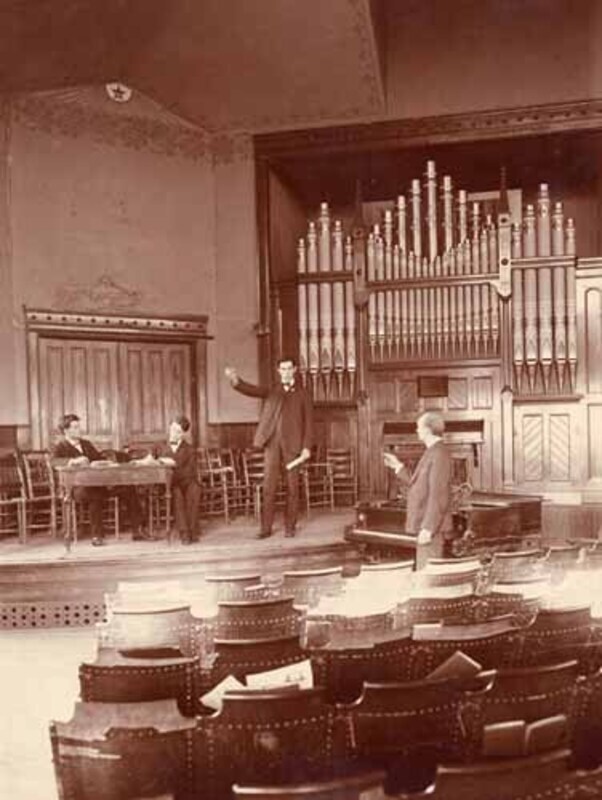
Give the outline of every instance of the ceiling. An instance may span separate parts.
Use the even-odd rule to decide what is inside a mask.
[[[180,0],[3,0],[0,10],[0,93],[30,93],[120,81],[145,94],[182,118],[211,132],[234,130],[256,131],[379,116],[385,109],[382,66],[383,41],[380,24],[381,0]]]

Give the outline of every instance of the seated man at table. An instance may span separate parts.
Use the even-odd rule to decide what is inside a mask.
[[[54,465],[86,466],[93,462],[103,460],[103,456],[91,442],[81,436],[80,418],[74,413],[63,415],[58,426],[63,438],[55,444],[52,455]],[[103,505],[107,496],[107,490],[103,487],[91,487],[77,486],[73,492],[73,498],[75,502],[84,502],[88,504],[93,546],[100,546],[104,544]],[[134,539],[146,538],[141,529],[141,511],[137,493],[129,491],[123,496],[127,503],[130,523],[134,531]]]
[[[197,462],[195,449],[185,438],[191,424],[185,416],[180,415],[171,420],[168,436],[168,442],[156,448],[153,454],[160,462],[174,466],[172,482],[172,492],[174,503],[176,523],[182,543],[189,544],[197,541],[200,535],[199,520],[200,487],[197,470]]]

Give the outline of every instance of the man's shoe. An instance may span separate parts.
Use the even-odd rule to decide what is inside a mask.
[[[296,534],[296,530],[294,529],[290,529],[292,530],[286,530],[284,535],[286,536],[284,537],[290,538],[294,537]]]
[[[261,531],[255,535],[256,540],[257,539],[261,539],[268,538],[272,536],[272,532],[270,531]]]
[[[91,542],[93,546],[104,546],[105,542],[104,538],[98,537],[94,537]]]

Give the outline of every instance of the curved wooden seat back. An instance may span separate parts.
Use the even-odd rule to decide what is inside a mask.
[[[218,603],[218,613],[215,636],[220,639],[279,638],[283,636],[299,635],[300,629],[300,614],[293,606],[293,596],[288,597],[268,598],[256,600],[240,600],[222,601]]]
[[[65,800],[99,799],[117,800],[121,798],[150,797],[170,793],[182,798],[194,796],[192,765],[188,756],[192,748],[195,723],[181,716],[174,701],[117,704],[111,703],[76,703],[73,717],[68,723],[52,722],[51,727],[51,740],[58,782],[63,790]]]
[[[214,589],[216,601],[241,600],[245,599],[245,587],[256,585],[261,582],[261,575],[257,573],[252,574],[234,575],[213,575],[205,576],[205,582]]]
[[[299,570],[283,572],[283,593],[294,597],[295,604],[315,606],[323,596],[340,594],[343,588],[342,566],[329,568],[310,570]]]
[[[233,787],[234,798],[252,798],[256,800],[299,800],[304,797],[310,800],[386,800],[382,788],[386,773],[379,771],[340,778],[330,781],[300,784],[285,787],[279,786],[259,786],[247,787],[236,784]]]
[[[203,674],[203,685],[206,691],[216,685],[228,675],[233,675],[242,681],[247,674],[271,670],[303,660],[306,656],[301,648],[298,634],[271,639],[259,638],[253,638],[242,640],[214,640],[215,661]]]
[[[426,680],[404,683],[364,684],[361,696],[355,703],[346,707],[353,730],[352,740],[359,758],[390,756],[396,754],[407,754],[430,745],[438,752],[440,757],[456,755],[462,750],[463,731],[459,713],[460,701],[463,695],[456,684],[447,680],[435,681]]]
[[[80,693],[82,700],[89,702],[112,703],[133,703],[147,701],[174,699],[183,714],[190,716],[195,713],[199,673],[199,659],[186,657],[153,659],[123,656],[118,651],[106,650],[101,652],[95,663],[82,663],[79,670]]]
[[[400,795],[399,798],[429,798],[429,800],[525,800],[529,797],[545,796],[543,790],[562,785],[563,780],[569,777],[568,766],[570,751],[562,749],[548,754],[516,759],[500,759],[488,762],[457,766],[438,766],[434,786],[426,792],[412,795]],[[550,796],[563,797],[562,793]]]
[[[348,758],[346,730],[343,718],[335,709],[324,702],[324,692],[320,688],[306,690],[226,693],[222,710],[215,715],[198,719],[196,750],[201,758],[206,757],[205,796],[217,799],[228,796],[233,783],[250,784],[300,783],[313,780],[324,780],[334,777],[334,767]]]
[[[410,660],[411,642],[408,636],[400,636],[400,638],[368,648],[350,648],[338,650],[316,650],[310,654],[315,683],[325,687],[328,702],[352,702],[360,697],[365,682],[377,683],[388,682],[397,682],[408,680],[408,667]]]

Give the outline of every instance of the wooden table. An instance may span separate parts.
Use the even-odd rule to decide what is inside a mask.
[[[173,473],[173,466],[162,464],[111,463],[96,467],[92,465],[82,466],[59,466],[55,467],[57,473],[60,491],[62,496],[65,525],[65,545],[68,552],[74,540],[73,529],[73,492],[76,487],[89,487],[146,486],[161,485],[165,486],[166,511],[166,534],[168,542],[171,543],[171,488]],[[152,514],[149,509],[150,517],[150,532],[152,536]]]

